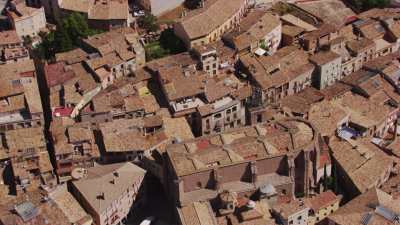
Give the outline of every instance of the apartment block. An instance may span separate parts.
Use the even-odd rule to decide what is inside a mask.
[[[50,126],[51,140],[54,150],[54,157],[56,164],[55,171],[58,177],[59,182],[63,183],[73,178],[71,176],[74,170],[89,168],[95,166],[95,164],[100,158],[100,152],[95,140],[94,132],[88,124],[84,125],[79,123],[75,124],[66,122],[66,119],[58,118],[54,118]]]
[[[125,163],[121,163],[99,166],[85,170],[85,172],[77,176],[75,181],[72,184],[72,192],[74,196],[84,209],[93,219],[94,224],[99,225],[114,225],[119,224],[122,220],[126,218],[132,207],[138,199],[137,198],[143,188],[142,184],[146,171],[129,162]]]
[[[319,89],[323,89],[329,86],[334,84],[334,83],[342,78],[342,61],[341,56],[331,51],[325,52],[320,52],[310,57],[310,62],[314,64],[316,68],[313,74],[313,80],[314,86]]]

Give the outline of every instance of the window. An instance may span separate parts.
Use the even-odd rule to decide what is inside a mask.
[[[232,109],[233,112],[236,112],[237,111],[237,107],[235,105]]]
[[[215,115],[214,118],[218,118],[216,119],[221,118],[221,114],[219,113]]]
[[[262,121],[262,116],[263,115],[259,114],[257,116],[257,123],[261,123]]]
[[[292,220],[291,221],[290,219],[289,224],[294,224]]]
[[[298,216],[297,220],[302,220],[302,216]]]

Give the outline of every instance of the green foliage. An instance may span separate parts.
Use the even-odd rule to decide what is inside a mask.
[[[159,26],[157,21],[157,17],[151,14],[146,14],[145,16],[141,17],[140,21],[139,21],[143,28],[151,32],[155,32],[159,30]]]
[[[146,57],[148,61],[155,59],[161,58],[165,56],[173,54],[177,54],[185,51],[185,47],[183,42],[177,37],[175,35],[172,29],[167,29],[162,32],[160,36],[160,40],[158,41],[153,42],[145,46],[146,53]]]
[[[162,47],[163,48],[167,50],[169,54],[176,54],[186,51],[185,46],[182,40],[177,37],[174,33],[173,29],[167,29],[162,32],[160,38],[160,43]]]
[[[48,59],[52,58],[56,53],[68,51],[73,49],[79,46],[80,39],[99,33],[101,31],[90,29],[83,15],[77,13],[73,13],[66,17],[62,19],[62,23],[58,25],[56,30],[49,33],[47,35],[43,33],[39,35],[42,37],[42,41],[41,45],[37,47],[37,50],[42,57]]]
[[[265,40],[260,41],[260,45],[259,43],[260,48],[261,48],[268,51],[268,48],[266,44]]]
[[[150,61],[151,60],[161,58],[169,54],[168,53],[164,48],[162,48],[159,41],[157,41],[152,43],[151,43],[145,46],[146,56],[146,60]]]

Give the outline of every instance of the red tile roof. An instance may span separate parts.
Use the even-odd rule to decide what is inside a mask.
[[[59,117],[63,117],[70,116],[73,110],[73,108],[72,107],[68,108],[67,107],[65,108],[57,108],[53,110],[53,116]]]
[[[326,191],[328,192],[324,192],[312,198],[308,199],[306,199],[306,204],[315,211],[317,211],[321,209],[322,208],[334,203],[334,202],[339,201],[339,197],[335,195],[332,191]]]
[[[44,69],[45,73],[45,75],[48,87],[52,87],[63,83],[71,79],[75,76],[74,72],[72,70],[66,71],[65,68],[65,63],[63,62],[58,62],[54,64],[45,65]]]

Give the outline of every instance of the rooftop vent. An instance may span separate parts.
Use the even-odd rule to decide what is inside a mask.
[[[97,195],[97,199],[101,200],[105,200],[105,194],[106,193],[102,192]]]

